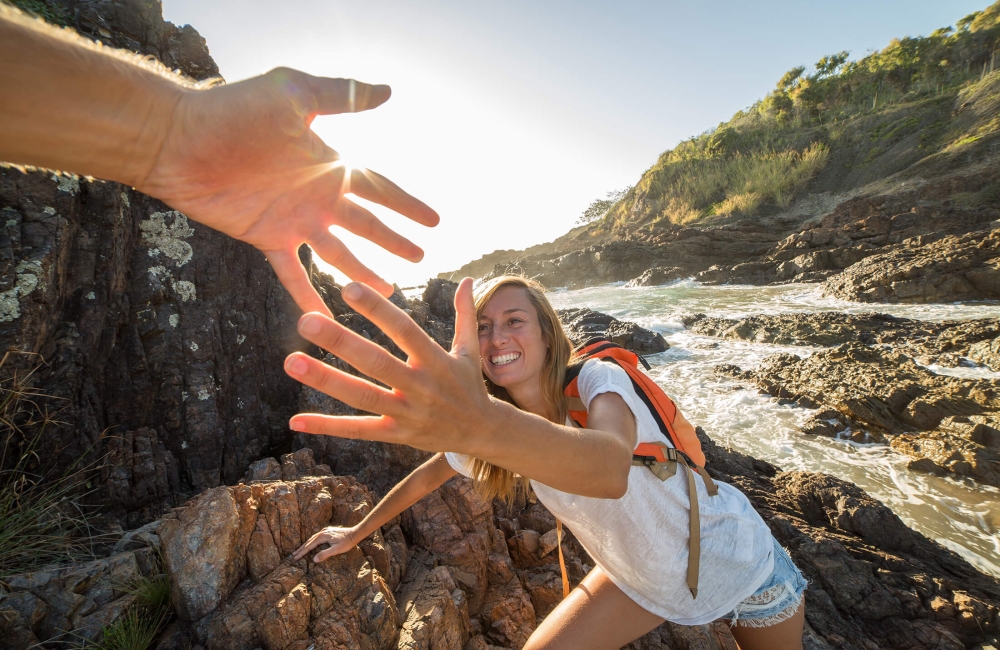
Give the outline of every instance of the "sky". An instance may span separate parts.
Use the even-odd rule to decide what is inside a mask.
[[[885,46],[894,37],[925,35],[989,4],[988,0],[841,0],[831,4],[800,0],[683,2],[524,0],[486,1],[324,0],[163,0],[164,18],[178,25],[191,24],[201,33],[227,82],[235,82],[283,65],[318,75],[389,84],[394,91],[388,103],[368,113],[318,117],[312,128],[350,163],[377,171],[438,211],[442,223],[429,230],[385,209],[357,200],[425,250],[424,261],[415,264],[395,258],[367,242],[334,228],[364,263],[401,287],[413,286],[498,249],[520,249],[552,240],[568,231],[593,199],[635,183],[663,151],[726,120],[765,95],[788,68],[811,65],[825,55],[848,49],[853,59]]]

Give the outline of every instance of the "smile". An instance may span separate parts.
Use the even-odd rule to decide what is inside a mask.
[[[492,365],[501,366],[509,364],[518,359],[522,355],[519,353],[510,353],[502,355],[489,358]]]

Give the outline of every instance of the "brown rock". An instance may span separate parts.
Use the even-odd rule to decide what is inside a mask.
[[[238,507],[233,488],[219,487],[205,492],[164,518],[159,529],[163,547],[163,554],[171,584],[172,599],[178,614],[183,620],[196,621],[215,609],[244,577],[246,569],[246,553],[252,533],[246,532],[246,523],[240,520],[243,514],[254,528],[256,524],[256,512],[249,508],[243,513]]]

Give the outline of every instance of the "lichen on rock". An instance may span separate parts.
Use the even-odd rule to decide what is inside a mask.
[[[143,240],[151,247],[149,253],[151,257],[156,257],[161,253],[174,261],[177,267],[181,267],[191,260],[193,253],[191,245],[183,240],[194,235],[194,231],[188,224],[187,218],[179,211],[154,212],[147,220],[139,222]],[[171,224],[167,224],[167,218],[172,219]]]

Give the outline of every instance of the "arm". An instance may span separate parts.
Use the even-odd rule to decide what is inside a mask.
[[[369,110],[389,100],[390,87],[369,85],[352,80],[319,78],[284,68],[240,83],[201,88],[138,56],[89,42],[70,31],[47,26],[0,2],[0,160],[72,172],[122,182],[159,199],[197,221],[257,247],[264,252],[280,280],[303,309],[329,313],[297,258],[298,247],[307,242],[322,258],[352,278],[365,281],[387,296],[393,288],[358,261],[328,229],[337,224],[410,261],[419,261],[423,251],[344,196],[349,192],[381,204],[427,226],[435,225],[439,218],[433,210],[374,172],[345,168],[338,155],[309,129],[315,116]]]
[[[588,417],[589,430],[559,425],[488,396],[483,385],[470,278],[464,279],[456,293],[456,334],[451,353],[443,351],[402,311],[364,285],[350,284],[341,293],[350,305],[385,331],[409,356],[405,363],[375,344],[321,315],[309,313],[300,319],[299,332],[304,337],[340,357],[365,374],[389,386],[391,390],[340,371],[299,352],[288,356],[285,368],[291,376],[354,407],[383,417],[337,417],[302,413],[292,418],[291,427],[298,431],[407,444],[421,449],[458,451],[492,463],[566,492],[601,498],[616,498],[625,493],[635,440],[635,422],[626,404],[615,394],[603,394],[593,399]]]
[[[307,542],[294,553],[293,559],[298,560],[305,556],[310,550],[321,544],[330,544],[328,548],[315,555],[314,562],[320,562],[332,556],[346,552],[373,533],[390,520],[450,479],[456,472],[448,463],[443,453],[439,453],[412,472],[391,490],[361,522],[351,528],[327,527],[314,534]]]

